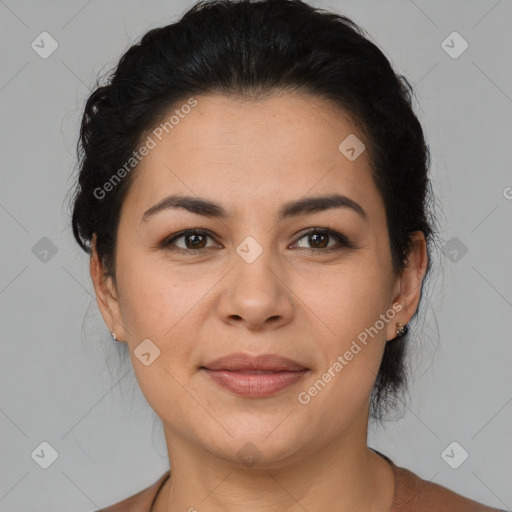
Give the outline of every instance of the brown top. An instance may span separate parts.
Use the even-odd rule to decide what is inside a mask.
[[[429,481],[425,481],[409,470],[395,465],[389,458],[373,449],[392,466],[395,478],[395,491],[392,512],[507,512],[503,510],[489,507],[464,497],[438,484]],[[154,484],[138,493],[118,503],[103,509],[99,512],[150,512],[159,490],[171,475],[168,469]]]

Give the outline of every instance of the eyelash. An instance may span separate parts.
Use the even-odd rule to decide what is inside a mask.
[[[310,252],[315,253],[321,252],[328,253],[346,248],[355,248],[355,245],[345,236],[337,232],[327,228],[312,228],[301,235],[295,243],[303,238],[313,234],[320,234],[335,238],[340,245],[323,249],[306,248],[304,249]],[[175,234],[171,237],[164,240],[161,245],[162,248],[172,250],[179,253],[196,254],[204,251],[209,248],[195,249],[188,249],[176,248],[170,249],[170,246],[178,239],[191,235],[201,235],[208,236],[213,239],[213,237],[207,230],[197,229],[188,229]]]

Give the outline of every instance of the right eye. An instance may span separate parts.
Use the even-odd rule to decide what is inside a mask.
[[[195,254],[211,247],[205,245],[208,238],[213,238],[208,231],[200,229],[190,229],[175,234],[168,238],[161,244],[163,248],[176,251],[178,252]],[[177,245],[176,242],[181,239],[185,240],[182,246]]]

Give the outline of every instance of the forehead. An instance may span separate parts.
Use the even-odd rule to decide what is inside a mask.
[[[315,97],[281,94],[262,100],[248,100],[217,95],[195,97],[196,105],[191,108],[179,108],[187,103],[174,105],[164,119],[164,123],[172,118],[172,123],[162,124],[149,131],[154,146],[143,159],[136,170],[135,180],[125,201],[147,207],[155,203],[169,193],[184,193],[191,195],[208,196],[234,208],[240,203],[257,206],[263,203],[268,205],[278,199],[282,202],[309,194],[331,193],[335,190],[360,202],[372,203],[378,207],[380,196],[373,182],[368,153],[364,151],[354,160],[350,160],[338,147],[345,141],[364,141],[362,136],[347,114],[330,104]]]

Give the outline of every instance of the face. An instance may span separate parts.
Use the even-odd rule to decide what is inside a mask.
[[[197,105],[170,130],[143,159],[122,208],[117,242],[116,287],[109,280],[103,289],[97,276],[101,267],[94,256],[91,267],[102,313],[108,326],[115,326],[117,339],[127,342],[135,374],[144,395],[163,422],[168,442],[194,447],[225,460],[238,461],[243,453],[253,451],[267,467],[292,461],[343,439],[365,438],[369,399],[387,339],[395,338],[396,322],[407,323],[417,304],[418,282],[393,273],[383,200],[372,179],[367,150],[351,160],[337,147],[349,136],[363,138],[347,116],[315,98],[281,94],[257,103],[219,96],[196,96]],[[267,368],[239,357],[214,369],[213,360],[236,353],[248,356],[270,355]],[[217,205],[170,202],[161,204],[168,196],[183,196]],[[283,366],[280,357],[293,361],[296,366]]]

